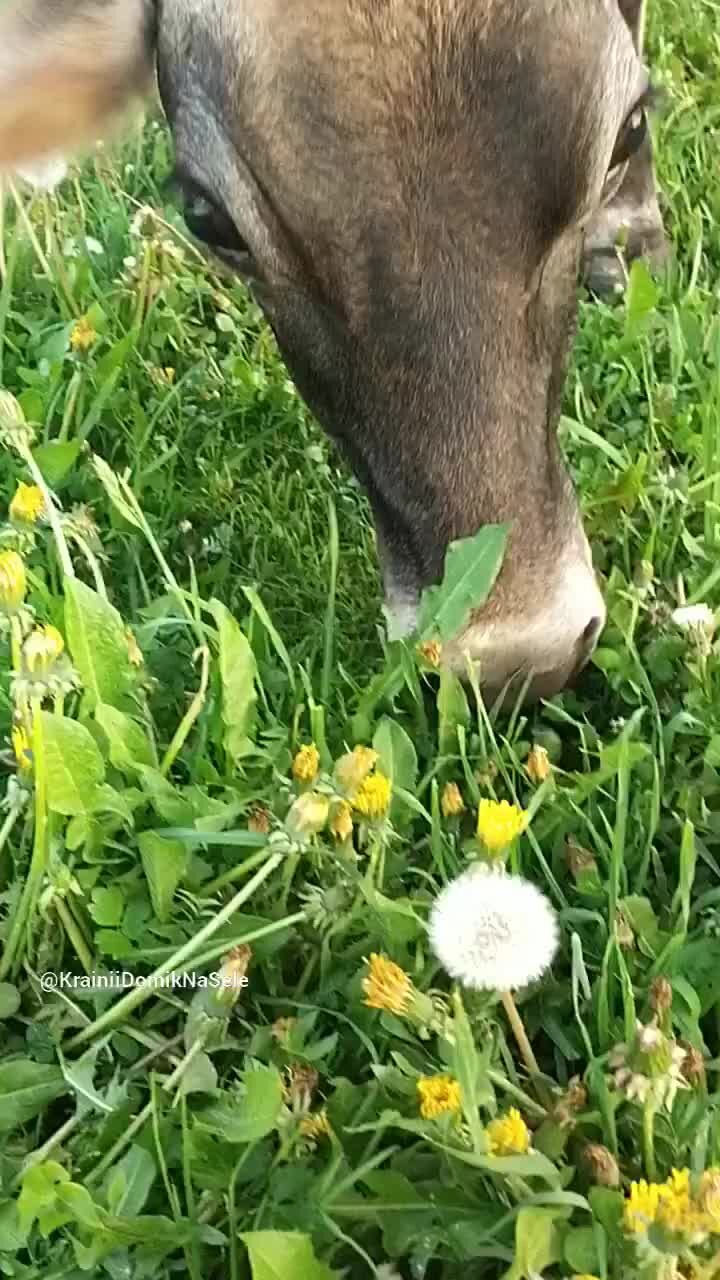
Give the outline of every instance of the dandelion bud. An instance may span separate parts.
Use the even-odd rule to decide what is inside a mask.
[[[532,782],[540,784],[548,779],[552,774],[552,765],[547,750],[543,747],[535,744],[529,753],[525,763],[527,774]]]
[[[41,678],[49,674],[64,650],[64,641],[60,632],[53,626],[37,627],[25,642],[23,649],[24,662],[28,673],[33,677]]]
[[[353,829],[352,813],[350,804],[346,801],[339,801],[333,811],[330,823],[330,830],[337,841],[342,842],[349,840],[352,835]]]
[[[313,743],[301,747],[295,756],[292,763],[292,775],[298,782],[306,784],[314,782],[319,770],[320,760],[319,751]]]
[[[34,436],[34,432],[27,422],[19,402],[9,393],[5,391],[0,391],[0,441],[8,446],[23,451],[31,446]]]
[[[683,1077],[690,1084],[703,1083],[706,1074],[704,1057],[698,1049],[687,1041],[681,1041],[680,1045],[684,1054],[683,1060],[680,1066],[680,1070]]]
[[[45,498],[40,488],[35,485],[28,485],[22,482],[18,486],[9,508],[10,519],[18,523],[28,525],[34,525],[43,515],[45,511]]]
[[[368,963],[368,971],[362,983],[365,998],[364,1002],[368,1008],[383,1010],[401,1016],[407,1013],[413,990],[413,984],[408,974],[398,965],[385,956],[372,953]]]
[[[445,819],[458,816],[464,812],[465,808],[461,792],[456,783],[452,782],[448,782],[443,789],[441,797],[441,810]]]
[[[252,810],[248,818],[248,830],[255,833],[265,835],[269,833],[271,828],[271,816],[268,810],[260,806]]]
[[[649,1002],[652,1012],[658,1015],[662,1015],[671,1009],[673,998],[673,991],[670,983],[664,976],[660,975],[655,978],[651,984],[649,994]]]
[[[618,1164],[611,1152],[604,1146],[600,1144],[588,1144],[584,1149],[582,1155],[590,1177],[596,1185],[614,1188],[620,1186],[620,1172]]]
[[[27,584],[24,564],[20,556],[15,551],[7,551],[0,554],[0,609],[7,614],[14,615],[21,609],[25,599]]]
[[[635,586],[642,590],[647,590],[652,584],[654,579],[655,573],[653,564],[647,560],[641,560],[635,568],[633,578]]]
[[[144,658],[133,631],[129,628],[125,628],[125,637],[129,661],[132,666],[139,668],[144,665]]]
[[[232,1009],[247,986],[247,971],[252,955],[252,951],[249,945],[241,945],[232,949],[224,959],[220,972],[220,989],[214,992],[213,1004],[224,1009]]]
[[[352,751],[341,757],[336,764],[334,772],[335,781],[351,800],[359,788],[375,767],[378,759],[378,753],[370,747],[358,746]]]
[[[615,923],[615,935],[617,943],[622,949],[629,950],[634,947],[635,937],[632,927],[622,911],[618,911]]]
[[[330,801],[328,797],[317,792],[306,792],[298,797],[294,802],[286,818],[286,827],[291,836],[302,839],[319,834],[325,827],[328,819],[330,807]]]
[[[318,1072],[309,1065],[301,1063],[293,1063],[287,1072],[288,1080],[286,1088],[286,1096],[289,1104],[295,1111],[309,1111],[319,1080]]]

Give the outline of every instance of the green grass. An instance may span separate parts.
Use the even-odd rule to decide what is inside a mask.
[[[658,167],[675,259],[664,282],[634,270],[626,302],[614,308],[584,302],[561,428],[608,601],[609,622],[594,662],[577,688],[536,709],[494,715],[473,689],[429,671],[412,651],[385,649],[372,527],[363,495],[298,398],[248,292],[204,266],[162,192],[170,161],[164,128],[152,122],[117,152],[100,153],[52,196],[6,201],[0,315],[0,383],[35,427],[34,461],[62,504],[61,530],[0,527],[0,542],[23,553],[35,618],[61,630],[80,685],[33,707],[27,683],[11,683],[11,643],[0,675],[0,730],[8,744],[14,709],[32,730],[33,766],[18,776],[12,749],[3,754],[8,784],[0,834],[0,1273],[29,1280],[156,1278],[453,1280],[463,1268],[480,1280],[573,1277],[710,1280],[720,1272],[720,1214],[708,1198],[695,1233],[623,1231],[623,1200],[632,1182],[688,1168],[695,1179],[720,1165],[720,689],[714,644],[673,624],[671,612],[686,601],[720,608],[720,191],[716,140],[720,116],[719,6],[658,2],[649,16],[655,72],[668,100],[656,124]],[[456,990],[428,947],[426,918],[441,888],[485,852],[474,835],[477,806],[488,797],[526,807],[530,825],[509,850],[508,867],[538,885],[558,912],[562,943],[553,968],[517,1002],[541,1075],[523,1055],[497,994]],[[43,972],[213,972],[232,946],[251,945],[247,989],[232,1008],[211,991],[138,988],[132,995],[41,990]],[[353,841],[335,841],[327,825],[349,788],[334,766],[350,747],[373,743],[394,786],[389,817],[366,821],[355,809]],[[398,1016],[366,1007],[361,986],[371,952],[387,956],[413,978],[422,1011]],[[462,1117],[419,1115],[417,1078],[445,1073],[461,1084]],[[497,1160],[487,1126],[516,1106],[532,1131],[532,1151]],[[29,462],[0,402],[0,489],[6,507]],[[625,1096],[611,1053],[623,1041],[633,1069],[653,1083],[649,1101]],[[644,1054],[634,1029],[668,993],[657,1050]],[[320,749],[319,776],[306,784],[291,775],[296,750],[310,741]],[[529,776],[525,760],[534,742],[548,749],[554,770],[544,782]],[[690,1080],[669,1097],[667,1054],[682,1047]],[[441,799],[449,781],[461,788],[465,813],[444,817]],[[85,355],[69,345],[80,316],[98,333]],[[331,1133],[307,1134],[307,1109],[327,1112]],[[124,627],[132,626],[145,663],[131,664]],[[63,535],[78,578],[62,581]]]

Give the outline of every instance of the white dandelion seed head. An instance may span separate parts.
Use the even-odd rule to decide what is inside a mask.
[[[552,962],[559,943],[559,928],[556,915],[548,899],[532,884],[520,877],[507,874],[502,870],[479,866],[464,873],[444,889],[433,906],[429,923],[430,942],[435,953],[449,975],[469,988],[504,991],[521,988],[540,978]]]
[[[693,605],[685,606],[675,609],[671,616],[673,623],[682,630],[688,631],[698,629],[705,631],[711,635],[715,628],[715,616],[713,611],[705,602]]]

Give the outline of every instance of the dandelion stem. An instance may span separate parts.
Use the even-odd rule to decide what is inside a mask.
[[[643,1138],[643,1153],[646,1172],[649,1181],[656,1181],[657,1173],[654,1143],[654,1123],[656,1106],[652,1100],[645,1101],[643,1112],[643,1124],[642,1128]]]
[[[45,515],[50,525],[64,576],[73,579],[76,575],[59,515],[51,493],[28,445],[21,441],[16,447],[31,474],[33,481],[43,494]]]
[[[501,993],[501,999],[522,1057],[531,1076],[535,1077],[541,1075],[540,1068],[527,1035],[523,1022],[511,993],[507,991]]]
[[[166,778],[177,756],[182,749],[196,721],[200,715],[205,705],[210,673],[210,655],[207,646],[203,646],[200,651],[201,663],[201,671],[200,686],[176,732],[163,760],[160,772]]]
[[[56,897],[53,904],[68,937],[86,973],[91,975],[93,968],[93,957],[66,902],[61,897]]]
[[[35,786],[35,827],[33,848],[28,876],[9,931],[7,943],[0,965],[0,981],[10,973],[15,973],[19,967],[19,960],[16,956],[24,933],[32,919],[49,858],[49,828],[47,802],[47,783],[40,699],[33,699],[31,705],[33,736],[33,755]]]
[[[0,888],[2,888],[5,882],[5,877],[3,869],[5,861],[4,856],[4,849],[7,842],[22,811],[21,806],[15,805],[8,813],[0,829]]]

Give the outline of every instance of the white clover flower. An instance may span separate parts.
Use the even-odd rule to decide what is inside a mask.
[[[542,892],[526,880],[486,866],[479,866],[466,872],[444,889],[434,904],[429,921],[430,942],[437,956],[449,975],[470,988],[506,991],[523,987],[540,977],[551,964],[559,943],[559,928],[554,910]]]
[[[672,622],[681,629],[686,631],[701,629],[711,635],[715,628],[715,616],[713,611],[705,602],[693,605],[676,608],[671,615]]]
[[[54,189],[61,183],[68,173],[68,167],[67,163],[62,155],[57,154],[48,156],[38,162],[18,167],[17,172],[22,179],[37,190],[49,191]]]

